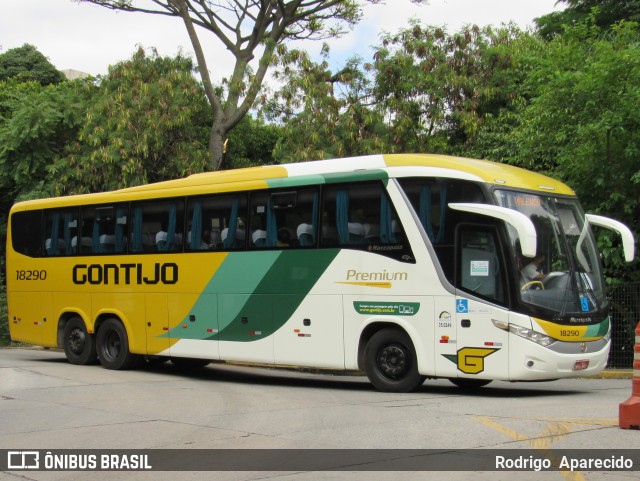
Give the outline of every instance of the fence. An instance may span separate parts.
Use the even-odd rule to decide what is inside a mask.
[[[634,355],[635,329],[640,319],[640,283],[628,283],[622,285],[609,288],[608,292],[608,296],[610,304],[611,338],[612,343],[607,368],[626,368],[631,369],[633,365]]]

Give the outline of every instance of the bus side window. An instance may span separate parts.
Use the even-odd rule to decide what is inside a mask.
[[[354,249],[365,250],[408,262],[413,262],[413,255],[402,225],[392,204],[382,184],[378,182],[364,182],[354,184],[329,186],[325,189],[322,210],[321,233],[321,247],[329,247],[338,246]]]
[[[458,274],[456,284],[462,289],[490,299],[499,303],[505,303],[504,274],[500,261],[497,234],[495,229],[471,226],[462,226],[458,234]]]
[[[126,252],[128,228],[128,204],[117,204],[115,205],[108,205],[86,206],[82,207],[80,227],[74,235],[71,241],[73,251],[82,254],[109,254]]]
[[[158,200],[131,204],[132,219],[130,247],[130,251],[135,253],[148,252],[181,252],[183,241],[184,213],[184,203],[183,199]]]
[[[318,226],[319,191],[317,187],[307,187],[294,190],[269,190],[254,192],[251,196],[251,209],[249,246],[256,249],[267,248],[277,248],[284,249],[298,247],[311,247],[316,246]]]
[[[319,207],[319,192],[318,188],[306,188],[298,190],[297,194],[296,203],[293,208],[284,210],[285,227],[288,233],[291,237],[291,245],[308,248],[316,246],[319,236],[319,221],[318,217]]]
[[[30,257],[39,257],[42,253],[43,240],[42,221],[42,210],[33,211],[17,212],[11,215],[11,234],[13,250]]]
[[[220,220],[222,249],[226,250],[233,250],[244,249],[246,245],[247,227],[247,195],[245,193],[221,196],[218,199],[221,217]]]
[[[283,249],[299,247],[316,247],[318,236],[318,224],[319,192],[317,187],[305,187],[295,190],[278,190],[254,192],[251,197],[250,247],[258,249],[263,248],[276,248]]]
[[[262,248],[275,246],[277,239],[277,224],[274,211],[271,207],[269,191],[259,191],[251,194],[250,222],[249,227],[250,234],[249,239],[249,246],[253,248]]]
[[[71,209],[58,209],[45,211],[45,221],[44,232],[45,236],[44,245],[44,254],[47,256],[61,256],[74,255],[77,251],[76,246],[72,241],[77,238],[78,216],[78,208]]]
[[[188,199],[187,222],[188,226],[187,231],[186,249],[192,251],[201,251],[244,248],[245,238],[246,198],[244,194],[237,194],[231,195],[221,194],[205,197],[196,197]]]

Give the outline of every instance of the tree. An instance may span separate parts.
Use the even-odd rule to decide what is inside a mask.
[[[634,21],[640,21],[640,0],[558,0],[557,4],[562,3],[569,5],[565,10],[551,13],[535,19],[540,34],[546,39],[550,39],[555,35],[561,34],[565,28],[574,26],[584,22],[591,17],[595,25],[605,29],[623,20]]]
[[[80,81],[68,81],[44,87],[36,82],[21,83],[14,79],[7,82],[0,81],[0,345],[9,342],[6,306],[6,295],[3,276],[4,271],[7,217],[10,208],[14,201],[47,196],[52,192],[52,182],[47,182],[49,165],[64,151],[66,144],[74,139],[84,117],[85,100],[90,96],[93,86],[90,82]]]
[[[116,10],[164,15],[182,18],[194,49],[200,73],[208,99],[213,110],[213,119],[208,146],[210,159],[209,168],[215,170],[219,168],[223,159],[224,143],[228,134],[252,107],[263,83],[266,74],[272,62],[276,46],[290,40],[327,38],[339,35],[345,26],[353,25],[360,19],[362,7],[366,4],[377,4],[380,0],[149,0],[79,0]],[[200,27],[218,38],[222,44],[235,58],[233,72],[227,83],[226,98],[222,99],[213,86],[204,53],[195,27]],[[415,3],[425,3],[427,0],[411,0]]]
[[[180,56],[173,58],[159,56],[155,53],[149,56],[140,48],[131,59],[110,67],[109,74],[102,79],[91,104],[87,106],[85,120],[76,140],[68,146],[66,154],[51,168],[56,180],[57,194],[100,191],[171,179],[202,171],[206,164],[206,138],[211,115],[202,87],[192,75],[193,65],[191,59]]]
[[[0,55],[0,81],[15,79],[21,82],[35,81],[44,86],[52,84],[56,84],[65,80],[64,75],[53,66],[42,53],[40,53],[33,45],[25,44],[21,47],[11,49]]]
[[[384,139],[385,126],[382,118],[372,101],[370,81],[359,58],[350,59],[344,67],[335,73],[330,71],[328,63],[329,50],[326,44],[323,49],[323,59],[316,64],[304,51],[281,49],[273,76],[282,86],[264,108],[265,115],[282,126],[282,134],[275,148],[274,156],[279,161],[288,162],[368,154],[385,150]]]
[[[51,195],[51,183],[47,181],[48,169],[65,151],[67,145],[76,139],[79,129],[83,122],[86,107],[95,87],[90,81],[77,80],[44,87],[35,82],[21,83],[15,81],[4,83],[0,82],[0,188],[2,205],[8,209],[16,199],[26,199]]]
[[[265,123],[262,119],[253,117],[248,113],[240,122],[229,135],[224,157],[223,168],[239,168],[262,165],[269,165],[274,163],[273,152],[277,142],[281,135],[281,128],[277,125]]]
[[[509,152],[508,157],[502,159],[530,169],[539,170],[565,181],[576,191],[587,211],[614,217],[625,223],[637,234],[640,230],[640,116],[636,106],[640,103],[640,28],[637,23],[623,22],[606,31],[586,22],[570,28],[548,42],[541,42],[529,52],[536,67],[530,71],[522,87],[530,99],[520,110],[515,121],[502,138],[503,152]],[[605,257],[608,278],[638,277],[637,267],[624,266],[615,235],[598,231],[599,244]]]
[[[415,151],[466,154],[474,147],[477,135],[486,120],[514,101],[527,71],[518,65],[512,52],[522,37],[529,37],[514,26],[500,28],[469,26],[451,35],[438,26],[424,26],[414,20],[409,27],[382,37],[382,44],[375,47],[372,63],[353,58],[340,70],[333,72],[328,67],[328,49],[322,62],[315,63],[303,52],[292,50],[279,56],[274,76],[283,84],[264,111],[283,126],[284,135],[276,148],[276,157],[284,161],[374,153]]]
[[[502,28],[468,26],[450,35],[442,28],[435,26],[422,26],[415,20],[411,26],[393,35],[384,36],[380,47],[376,48],[373,66],[375,70],[375,97],[389,119],[390,143],[395,151],[456,151],[470,146],[485,116],[497,112],[508,100],[513,93],[517,79],[513,76],[511,45],[522,33],[514,26]]]

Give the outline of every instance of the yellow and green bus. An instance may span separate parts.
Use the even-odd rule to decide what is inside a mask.
[[[70,363],[82,365],[99,361],[106,369],[127,369],[144,359],[165,358],[180,366],[201,366],[213,361],[239,361],[276,365],[364,371],[377,389],[402,393],[416,389],[427,378],[445,378],[462,387],[479,387],[493,380],[536,381],[594,374],[605,368],[610,344],[610,325],[601,266],[590,224],[614,229],[622,235],[627,261],[634,259],[634,238],[625,226],[608,218],[584,214],[573,191],[558,181],[508,165],[441,155],[404,154],[367,156],[197,174],[186,178],[108,192],[15,203],[10,214],[7,248],[7,287],[11,338],[40,346],[63,348]]]

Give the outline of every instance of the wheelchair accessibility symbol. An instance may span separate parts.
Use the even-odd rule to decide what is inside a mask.
[[[459,313],[468,313],[469,311],[468,300],[466,299],[457,299],[456,302],[456,312]]]

